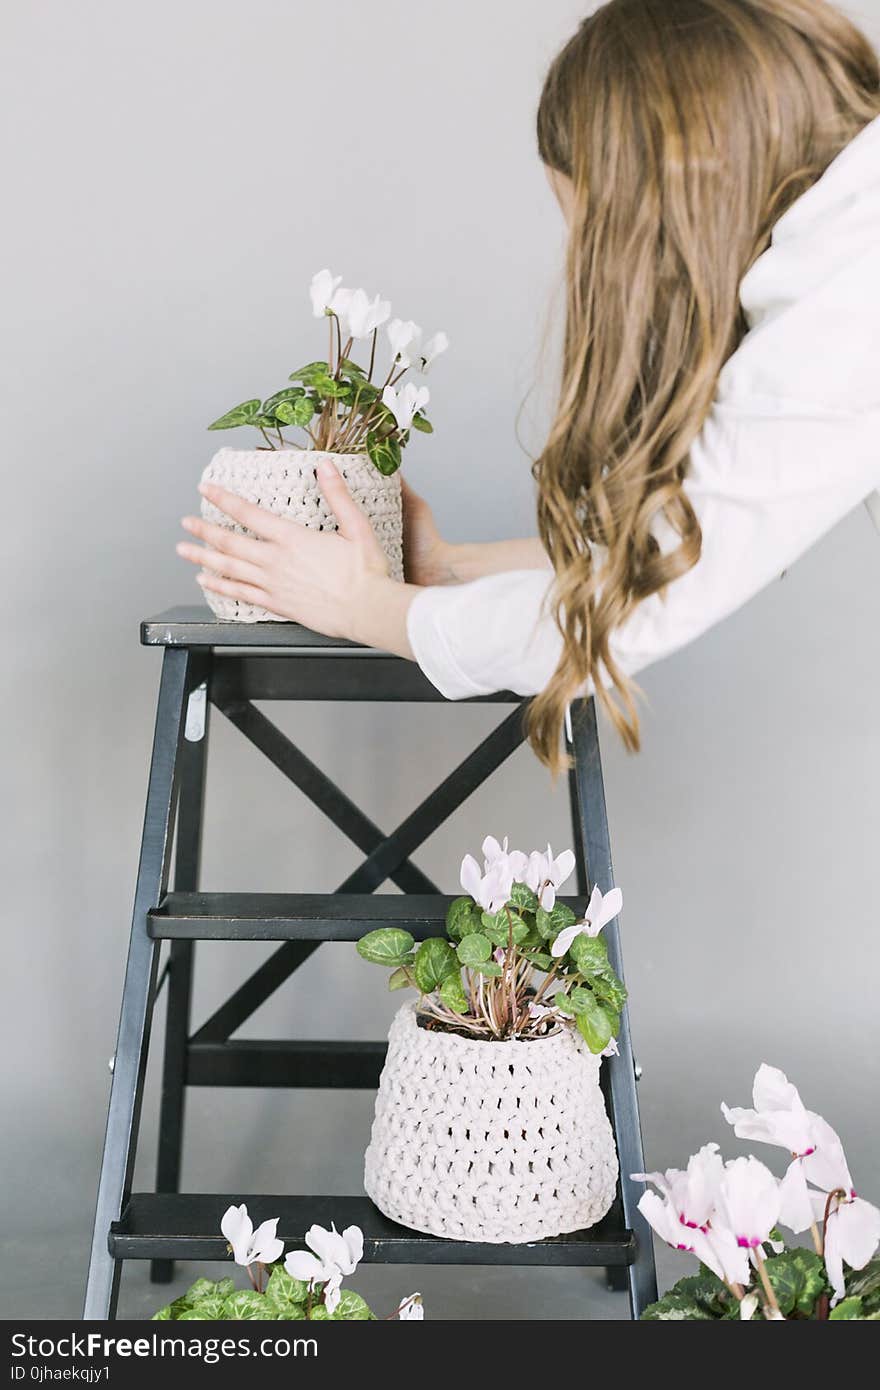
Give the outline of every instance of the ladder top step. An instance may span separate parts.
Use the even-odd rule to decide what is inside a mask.
[[[149,934],[158,939],[355,941],[373,929],[387,925],[408,930],[418,941],[442,931],[451,896],[404,894],[294,894],[169,892],[149,914]],[[584,911],[584,898],[562,898],[578,915]]]
[[[121,1220],[110,1228],[109,1249],[114,1258],[142,1259],[157,1258],[215,1261],[229,1259],[218,1224],[227,1207],[245,1201],[254,1224],[278,1215],[278,1234],[288,1247],[302,1245],[305,1232],[314,1222],[328,1228],[333,1220],[339,1230],[354,1223],[364,1232],[364,1261],[401,1264],[538,1265],[588,1266],[632,1264],[636,1250],[632,1232],[622,1227],[617,1204],[603,1221],[591,1229],[523,1245],[472,1243],[419,1234],[389,1221],[364,1196],[260,1196],[233,1194],[133,1194]]]
[[[329,637],[292,622],[270,622],[248,623],[222,621],[204,605],[187,605],[173,607],[140,623],[141,644],[157,646],[187,646],[289,648],[333,648],[377,654],[346,639]]]

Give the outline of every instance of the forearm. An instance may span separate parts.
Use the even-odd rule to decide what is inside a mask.
[[[411,660],[415,657],[407,635],[407,619],[411,603],[421,591],[420,586],[396,581],[384,574],[369,576],[359,588],[347,621],[348,630],[352,639],[366,646]]]
[[[446,578],[437,578],[437,583],[451,583],[466,582],[493,574],[531,569],[551,569],[550,561],[542,544],[537,536],[493,542],[479,542],[445,545],[442,560]]]

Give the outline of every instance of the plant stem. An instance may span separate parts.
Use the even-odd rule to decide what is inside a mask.
[[[372,374],[374,369],[377,338],[378,331],[375,327],[372,334],[372,339],[368,373],[367,380],[372,382]]]
[[[756,1248],[754,1252],[756,1263],[764,1290],[768,1305],[778,1313],[780,1311],[777,1299],[767,1275],[764,1261],[760,1249]]]
[[[266,432],[266,430],[261,426],[259,426],[260,433],[262,434],[267,444],[271,450],[275,451],[275,446],[272,440]]]
[[[815,1221],[811,1223],[810,1229],[813,1241],[815,1251],[820,1258],[824,1258],[824,1243],[821,1236]]]

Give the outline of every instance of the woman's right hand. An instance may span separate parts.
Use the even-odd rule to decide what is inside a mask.
[[[450,584],[457,581],[452,565],[453,546],[441,537],[429,504],[409,486],[402,478],[404,571],[406,582],[421,586]]]

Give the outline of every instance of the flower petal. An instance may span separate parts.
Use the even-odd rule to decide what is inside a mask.
[[[285,1269],[293,1278],[309,1282],[321,1282],[330,1275],[327,1266],[315,1255],[307,1251],[297,1251],[288,1252],[284,1262]]]
[[[583,923],[575,923],[563,929],[557,936],[551,945],[550,952],[553,957],[560,957],[566,954],[575,939],[583,930]]]

